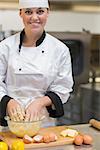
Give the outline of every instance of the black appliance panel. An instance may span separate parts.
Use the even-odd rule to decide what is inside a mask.
[[[83,71],[84,69],[84,47],[81,41],[80,40],[64,39],[66,40],[61,40],[67,47],[68,45],[68,47],[70,51],[72,64],[73,75],[76,76],[80,75]]]

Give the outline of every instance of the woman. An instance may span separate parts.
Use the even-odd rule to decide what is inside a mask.
[[[24,24],[24,28],[21,32],[14,35],[4,40],[0,44],[0,94],[1,116],[1,125],[7,125],[4,121],[4,116],[9,115],[11,119],[18,121],[22,120],[29,121],[37,120],[44,115],[49,114],[49,116],[54,118],[62,116],[64,113],[63,108],[63,104],[68,100],[69,94],[72,90],[73,82],[72,76],[71,61],[68,47],[60,41],[54,37],[46,33],[44,29],[49,13],[49,7],[48,0],[19,0],[20,16],[22,19]]]

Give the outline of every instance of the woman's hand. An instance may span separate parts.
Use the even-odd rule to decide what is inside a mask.
[[[44,97],[37,99],[31,102],[33,103],[29,104],[30,105],[26,108],[25,113],[26,113],[25,117],[25,121],[34,121],[35,119],[35,121],[40,119],[42,117],[44,108],[47,106],[51,105],[52,103],[49,97],[45,96]]]
[[[16,100],[12,99],[8,102],[7,107],[7,112],[9,116],[11,119],[11,120],[16,121],[20,121],[24,120],[25,116],[25,113],[24,108],[22,108],[18,102]]]

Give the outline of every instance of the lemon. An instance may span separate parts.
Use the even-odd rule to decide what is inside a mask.
[[[8,150],[8,145],[4,142],[1,141],[0,144],[0,150]]]
[[[11,150],[24,150],[24,143],[22,141],[18,140],[17,140],[13,142],[11,148]]]

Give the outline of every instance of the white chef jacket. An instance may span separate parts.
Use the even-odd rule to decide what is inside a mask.
[[[30,103],[32,101],[45,95],[46,91],[50,91],[54,92],[59,96],[62,101],[62,103],[64,103],[68,100],[69,94],[72,90],[73,82],[72,74],[71,61],[69,50],[67,46],[63,43],[54,37],[47,33],[43,41],[39,46],[35,47],[26,47],[22,46],[20,53],[19,51],[20,33],[11,36],[1,42],[0,43],[0,98],[1,100],[3,96],[7,95],[13,98],[19,102],[19,103],[25,107],[27,107]]]

